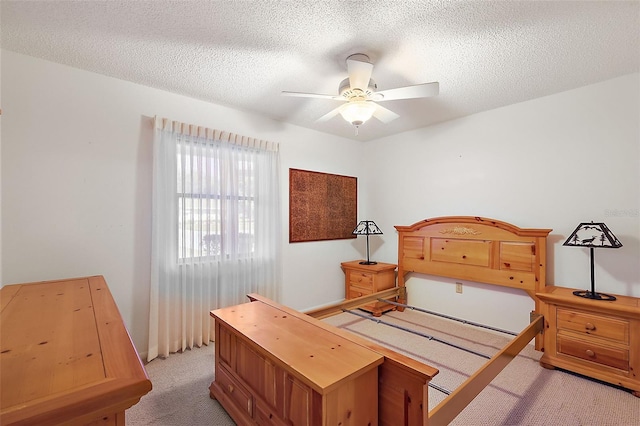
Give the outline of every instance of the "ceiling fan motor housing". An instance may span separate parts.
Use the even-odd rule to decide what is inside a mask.
[[[378,87],[373,79],[369,79],[368,87],[365,89],[356,88],[351,90],[349,77],[340,82],[338,93],[347,100],[351,100],[355,98],[363,98],[362,100],[372,97]]]

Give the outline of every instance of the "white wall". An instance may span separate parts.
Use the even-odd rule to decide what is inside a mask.
[[[549,245],[549,283],[587,288],[589,277],[588,254],[582,249],[560,247],[563,240],[581,220],[604,220],[625,245],[622,249],[596,251],[597,289],[640,296],[639,245],[639,95],[638,74],[372,142],[368,161],[353,161],[361,155],[362,143],[334,137],[207,103],[2,50],[2,88],[1,219],[3,284],[98,274],[105,275],[138,350],[146,353],[150,251],[151,117],[157,115],[281,143],[281,158],[284,271],[281,302],[299,310],[319,306],[344,298],[344,278],[339,262],[364,257],[364,239],[288,244],[288,171],[290,167],[358,177],[359,219],[373,218],[386,234],[371,239],[372,260],[397,262],[397,238],[393,225],[409,225],[421,219],[443,215],[479,215],[503,220],[524,227],[554,228]],[[530,301],[516,291],[492,290],[467,282],[462,295],[455,295],[452,285],[444,280],[428,286],[412,278],[409,301],[434,308],[514,330],[527,321]]]
[[[2,139],[2,116],[0,111],[0,205],[1,207],[2,193]],[[0,207],[0,288],[3,282],[2,277],[3,276],[2,269],[2,243],[1,245],[2,237],[2,210]],[[0,50],[0,82],[2,79],[2,61],[1,63],[2,56]],[[2,88],[0,83],[0,110],[2,107],[2,94],[1,96]]]
[[[288,171],[290,167],[354,176],[363,174],[362,163],[350,160],[359,153],[360,143],[276,122],[242,112],[3,50],[2,63],[3,124],[2,131],[2,283],[6,284],[101,274],[105,276],[138,351],[147,352],[148,298],[150,270],[151,164],[151,117],[156,115],[281,143],[282,216],[284,260],[282,302],[300,310],[340,300],[344,297],[344,276],[339,266],[342,261],[361,258],[362,240],[349,240],[288,244]],[[366,203],[360,203],[358,212],[366,212]]]
[[[450,215],[482,216],[509,222],[524,228],[554,228],[548,239],[548,284],[585,289],[590,287],[589,253],[587,249],[563,247],[562,244],[579,223],[592,220],[605,222],[623,244],[623,248],[595,250],[596,290],[640,297],[640,75],[636,73],[578,89],[490,111],[423,129],[372,142],[370,152],[376,152],[376,157],[370,161],[371,167],[383,171],[373,176],[370,183],[381,196],[371,205],[380,226],[391,231],[394,225],[409,225],[426,218]],[[453,280],[435,280],[431,284],[424,278],[413,277],[408,282],[409,303],[519,331],[527,324],[532,302],[518,290],[502,290],[470,283],[463,286],[463,294],[456,294]],[[386,237],[376,254],[379,259],[394,262],[397,258],[397,241],[393,235]]]

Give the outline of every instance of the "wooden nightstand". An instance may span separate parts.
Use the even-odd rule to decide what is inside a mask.
[[[536,293],[542,302],[541,309],[545,319],[544,338],[544,353],[539,363],[546,368],[561,368],[630,389],[635,396],[640,397],[640,299],[632,297],[616,295],[617,301],[601,301],[582,298],[571,294],[575,289],[552,286],[547,286],[544,292]]]
[[[345,274],[345,299],[351,299],[371,294],[380,291],[395,287],[396,283],[396,277],[395,272],[397,265],[379,262],[374,265],[364,265],[360,264],[361,260],[340,263]],[[360,308],[370,312],[375,316],[379,316],[384,312],[394,309],[394,305],[389,304],[382,302],[371,303]]]

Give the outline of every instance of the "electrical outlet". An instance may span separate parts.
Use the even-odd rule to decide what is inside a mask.
[[[462,290],[462,283],[460,282],[456,282],[456,293],[460,293],[464,292]]]

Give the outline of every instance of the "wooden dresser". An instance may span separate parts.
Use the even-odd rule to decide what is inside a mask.
[[[1,319],[0,334],[1,409],[0,425],[125,425],[125,409],[137,403],[152,387],[105,281],[102,276],[89,277],[27,284],[5,285],[0,292]]]
[[[574,289],[552,286],[547,286],[545,290],[537,295],[543,303],[542,308],[545,320],[544,339],[544,353],[540,361],[541,365],[546,368],[561,368],[630,389],[635,396],[640,397],[640,299],[632,297],[616,295],[617,300],[613,301],[592,300],[572,295]]]
[[[395,272],[397,265],[379,262],[373,265],[364,265],[359,263],[362,262],[357,260],[348,262],[340,263],[345,275],[345,299],[353,299],[391,288],[396,286],[396,276]],[[395,308],[393,305],[382,302],[373,302],[373,303],[362,306],[361,309],[371,312],[375,316],[379,316],[384,312]]]
[[[330,331],[316,319],[293,313],[262,301],[254,301],[213,311],[211,315],[215,320],[216,339],[215,346],[215,379],[210,388],[211,397],[217,399],[237,424],[244,425],[378,425],[378,367],[384,360],[383,356]]]

